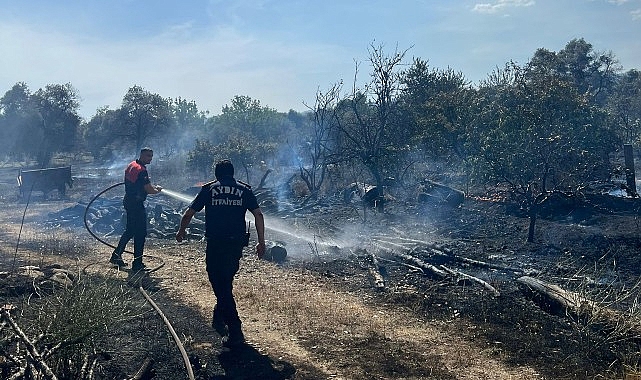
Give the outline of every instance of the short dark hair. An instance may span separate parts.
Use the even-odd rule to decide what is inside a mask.
[[[234,168],[232,163],[229,159],[225,159],[216,163],[215,168],[215,175],[217,179],[219,179],[225,177],[233,177],[234,175]]]
[[[140,153],[141,155],[146,152],[149,152],[153,153],[153,152],[152,148],[148,147],[145,147],[141,149]]]

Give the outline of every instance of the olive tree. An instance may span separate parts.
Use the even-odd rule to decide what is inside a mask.
[[[590,102],[588,96],[582,94],[573,82],[556,73],[526,66],[520,67],[512,63],[493,73],[480,87],[480,93],[483,97],[481,110],[476,121],[476,131],[470,136],[469,145],[475,153],[470,157],[478,174],[487,180],[508,185],[512,192],[521,199],[529,215],[528,241],[533,241],[536,221],[540,206],[554,193],[575,194],[589,181],[608,174],[608,154],[615,149],[617,141],[613,132],[608,126],[605,114]]]

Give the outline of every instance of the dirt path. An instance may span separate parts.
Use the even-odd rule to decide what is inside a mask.
[[[457,321],[454,327],[442,322],[425,320],[413,312],[371,302],[337,287],[321,276],[299,268],[283,268],[247,255],[242,261],[241,270],[235,283],[235,292],[247,339],[254,348],[276,361],[281,360],[290,363],[296,370],[295,379],[321,378],[344,379],[413,379],[432,378],[455,379],[534,379],[542,378],[533,368],[509,367],[486,346],[482,347],[455,333],[465,321]],[[202,253],[203,243],[194,242],[183,245],[172,245],[148,249],[149,254],[161,258],[166,265],[152,276],[162,278],[161,287],[170,297],[196,308],[205,320],[209,320],[213,304],[215,300],[206,277]],[[217,336],[212,332],[211,339],[218,340]]]
[[[281,378],[304,379],[326,378],[337,379],[421,379],[425,378],[456,379],[542,379],[533,368],[512,367],[502,361],[487,347],[481,347],[456,332],[465,321],[457,321],[452,324],[428,320],[411,311],[375,302],[360,294],[351,293],[322,276],[296,267],[280,267],[248,255],[243,259],[241,270],[235,283],[235,293],[247,338],[251,346],[274,365],[280,362],[288,363],[295,372]],[[163,295],[197,311],[202,319],[191,324],[208,321],[215,300],[206,277],[202,252],[204,243],[194,242],[181,245],[150,239],[146,253],[164,262],[164,267],[151,275],[159,281],[154,297]],[[101,262],[108,258],[109,248],[95,245],[89,238],[70,235],[67,231],[39,232],[37,225],[25,224],[22,233],[22,242],[18,254],[20,261],[37,265],[51,263],[105,270]],[[85,244],[93,248],[77,261],[64,255],[36,251],[45,244],[50,245],[56,240],[58,245]],[[216,360],[222,351],[216,333],[209,331],[201,340],[189,341],[188,349],[212,351],[207,360]],[[18,225],[4,222],[0,248],[5,262],[15,248],[13,238],[17,235]],[[179,306],[170,306],[167,314],[170,320],[180,320]],[[221,363],[209,363],[210,368],[221,368]],[[201,328],[208,332],[209,325]],[[179,325],[190,321],[179,321]]]

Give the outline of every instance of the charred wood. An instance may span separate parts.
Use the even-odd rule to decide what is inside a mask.
[[[548,283],[539,279],[528,276],[522,276],[516,280],[519,285],[522,292],[540,306],[544,310],[552,314],[564,316],[568,313],[578,314],[583,303],[590,303],[592,302],[576,293],[567,291],[563,289],[559,286],[554,284]]]
[[[449,268],[443,265],[438,266],[446,272],[459,277],[478,283],[491,292],[496,296],[500,296],[500,292],[495,288],[487,282],[477,277],[455,270]]]
[[[403,262],[384,258],[380,257],[377,257],[378,259],[379,260],[388,262],[403,266],[404,266],[415,271],[421,272],[423,275],[425,272],[423,269],[413,265]]]
[[[370,254],[370,257],[372,265],[369,269],[370,276],[372,277],[374,286],[377,290],[384,290],[386,286],[385,281],[383,274],[385,270],[379,263],[377,258],[374,254]]]
[[[3,320],[5,320],[20,340],[25,346],[27,350],[28,356],[26,359],[25,367],[32,367],[34,371],[43,375],[45,379],[57,380],[57,377],[44,361],[43,357],[34,344],[12,318],[8,310],[2,310],[1,315]]]
[[[149,380],[155,378],[156,374],[153,368],[154,360],[148,357],[144,360],[142,365],[135,375],[130,378],[130,380]]]
[[[438,279],[442,279],[446,278],[448,274],[444,271],[431,264],[411,255],[387,249],[387,248],[379,246],[379,248],[389,254],[400,258],[422,269],[424,273],[434,278]]]

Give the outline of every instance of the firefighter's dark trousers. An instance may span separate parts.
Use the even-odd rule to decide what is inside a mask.
[[[117,247],[114,251],[114,255],[122,255],[129,241],[133,238],[134,240],[134,264],[142,264],[143,251],[147,232],[147,216],[144,204],[140,203],[141,204],[125,205],[126,217],[126,228],[120,239]]]
[[[242,246],[236,243],[231,244],[227,242],[224,243],[208,240],[206,251],[206,268],[210,282],[217,300],[217,303],[215,307],[216,313],[221,313],[225,323],[228,327],[230,334],[241,333],[241,322],[239,318],[233,293],[233,280],[235,275],[239,269],[239,262],[242,255]]]

